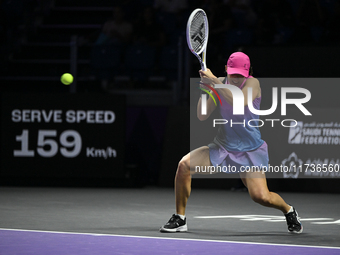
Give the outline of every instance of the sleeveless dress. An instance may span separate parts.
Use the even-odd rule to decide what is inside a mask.
[[[233,110],[231,105],[221,96],[222,105],[219,106],[220,113],[222,118],[227,120],[228,124],[220,125],[217,134],[212,143],[208,145],[209,149],[210,159],[212,166],[222,166],[226,173],[235,172],[235,168],[239,172],[246,169],[246,167],[259,167],[256,169],[260,169],[264,167],[268,167],[268,163],[269,159],[267,146],[266,142],[261,139],[261,133],[259,129],[257,120],[259,116],[250,112],[248,106],[245,106],[244,115],[233,115]],[[261,97],[260,97],[253,100],[253,105],[255,109],[260,109]],[[239,88],[242,89],[245,83],[248,78],[247,77]],[[234,166],[233,171],[230,171],[230,166]],[[253,120],[249,124],[248,123],[249,120]],[[227,78],[225,82],[227,85]],[[251,75],[249,78],[253,78]]]

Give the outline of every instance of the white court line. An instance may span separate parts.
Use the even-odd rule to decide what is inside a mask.
[[[286,221],[285,217],[283,216],[262,215],[221,215],[219,216],[194,216],[194,218],[205,219],[238,219],[244,221],[256,221],[275,222],[281,222]],[[331,222],[312,222],[312,224],[339,224],[340,220],[334,222],[334,218],[298,218],[302,221],[333,221]]]
[[[210,219],[217,218],[215,219],[222,218],[238,218],[253,217],[270,218],[280,218],[285,216],[281,216],[265,215],[222,215],[220,216],[194,216],[194,218],[201,218],[208,219],[212,218]]]
[[[288,244],[266,243],[251,242],[233,241],[211,240],[205,239],[201,239],[179,238],[173,238],[145,236],[124,235],[110,234],[87,233],[71,232],[54,231],[38,230],[16,229],[12,229],[0,228],[0,230],[11,231],[26,232],[45,233],[60,234],[81,235],[103,236],[118,237],[139,238],[154,239],[169,240],[190,241],[212,242],[222,243],[241,244],[261,245],[276,246],[298,247],[311,248],[332,249],[339,249],[340,251],[340,247],[324,246],[320,246],[298,245]]]
[[[218,216],[194,216],[194,218],[207,219],[217,219],[230,218],[234,218],[244,220],[248,220],[257,221],[269,219],[276,220],[285,220],[285,217],[283,216],[263,215],[222,215]],[[301,221],[305,221],[324,220],[334,220],[334,218],[300,218]]]
[[[340,226],[340,220],[335,220],[337,221],[329,222],[312,222],[312,224],[339,224]]]

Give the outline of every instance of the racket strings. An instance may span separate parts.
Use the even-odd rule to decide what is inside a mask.
[[[190,30],[190,39],[193,50],[197,53],[201,50],[207,38],[206,33],[206,27],[204,15],[202,12],[197,12],[194,16],[191,23]]]

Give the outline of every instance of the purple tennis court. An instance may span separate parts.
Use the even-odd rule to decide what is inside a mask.
[[[331,255],[340,254],[340,248],[289,245],[267,244],[232,242],[223,241],[203,240],[182,239],[151,237],[121,236],[94,234],[88,234],[53,232],[10,230],[1,229],[0,232],[0,242],[1,254],[33,254],[37,255],[50,254],[113,254],[206,254],[233,254],[237,255],[252,254],[256,255],[265,254],[291,254],[308,255],[327,254]]]
[[[298,207],[305,232],[299,235],[293,235],[287,232],[287,227],[283,216],[277,212],[250,202],[247,192],[238,192],[196,189],[192,193],[187,210],[188,232],[182,233],[160,233],[159,229],[168,219],[175,208],[167,202],[173,200],[173,190],[160,188],[128,189],[55,188],[27,188],[1,187],[0,192],[0,255],[23,254],[131,254],[308,254],[340,254],[339,232],[340,226],[338,202],[340,198],[337,194],[284,193],[285,198]]]

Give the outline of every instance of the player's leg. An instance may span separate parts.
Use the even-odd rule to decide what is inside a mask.
[[[246,173],[240,173],[241,178],[243,182],[248,189],[251,198],[256,202],[264,206],[271,207],[282,211],[285,215],[288,227],[289,232],[294,233],[302,233],[303,229],[301,222],[299,220],[297,211],[291,206],[286,203],[281,196],[276,193],[269,191],[266,180],[265,173],[261,172],[248,172]]]
[[[191,192],[191,175],[195,173],[195,166],[210,166],[209,148],[208,146],[204,146],[194,150],[183,157],[180,161],[178,165],[176,174],[175,179],[175,189],[176,209],[176,213],[170,219],[168,223],[161,227],[160,232],[180,232],[187,231],[187,227],[186,223],[185,214],[186,205]]]
[[[241,173],[240,175],[242,180],[244,184],[248,189],[249,194],[252,199],[256,202],[264,206],[275,208],[281,210],[285,214],[290,210],[290,206],[276,193],[269,191],[267,184],[266,178],[264,173],[260,172],[248,172],[246,173]]]
[[[176,208],[176,213],[178,214],[185,215],[185,212],[187,201],[190,195],[191,189],[191,175],[195,173],[195,166],[210,166],[209,148],[208,146],[204,146],[194,150],[183,157],[179,162],[175,178],[175,186]]]

